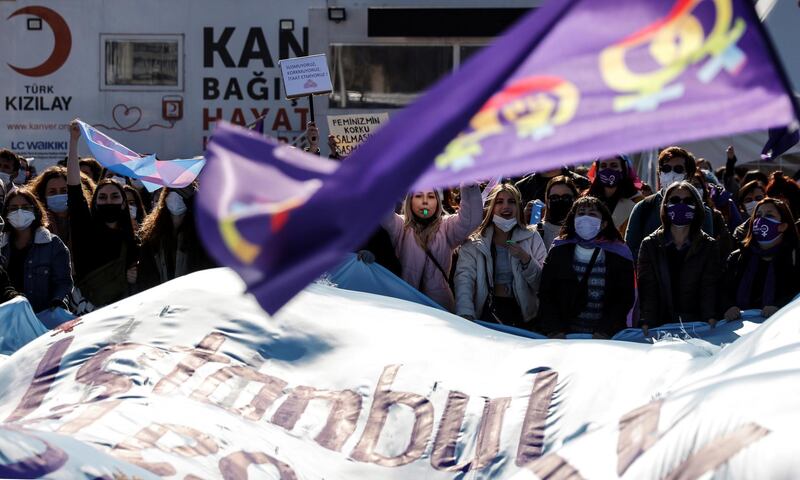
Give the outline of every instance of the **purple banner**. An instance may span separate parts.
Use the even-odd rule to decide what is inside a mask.
[[[545,170],[615,154],[699,139],[788,125],[794,118],[793,104],[786,92],[789,90],[749,0],[679,0],[671,3],[642,0],[586,0],[574,2],[568,14],[550,31],[542,43],[472,118],[468,127],[435,158],[435,165],[415,182],[415,188],[450,185],[463,179],[488,177],[499,172],[507,176]]]
[[[397,114],[339,166],[289,147],[278,147],[233,127],[218,127],[209,146],[202,182],[213,187],[200,189],[199,226],[209,251],[222,263],[236,268],[267,312],[274,313],[292,296],[360,245],[376,228],[379,221],[406,192],[502,175],[514,175],[677,142],[787,125],[795,118],[787,82],[748,0],[681,0],[671,4],[649,0],[552,0],[519,22],[492,45],[473,56],[459,71],[438,83],[416,103]]]

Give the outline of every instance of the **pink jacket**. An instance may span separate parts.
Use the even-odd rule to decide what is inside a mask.
[[[422,292],[451,312],[455,310],[455,302],[453,294],[449,287],[447,278],[443,275],[418,244],[412,230],[404,228],[404,216],[393,214],[382,221],[382,226],[389,234],[397,256],[402,266],[402,279],[419,290],[422,284]],[[467,238],[480,224],[483,219],[483,204],[479,187],[475,185],[462,187],[459,214],[444,216],[438,230],[429,243],[428,248],[445,272],[449,272],[451,268],[453,250],[464,242]]]

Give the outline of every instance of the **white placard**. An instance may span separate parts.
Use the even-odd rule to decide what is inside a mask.
[[[303,57],[299,57],[281,60],[279,63],[286,96],[290,99],[304,96],[330,93],[333,90],[325,53]]]
[[[327,118],[330,134],[335,136],[340,154],[347,155],[373,133],[383,125],[388,122],[389,116],[387,112],[382,112],[378,113],[353,114],[345,115],[329,115]]]

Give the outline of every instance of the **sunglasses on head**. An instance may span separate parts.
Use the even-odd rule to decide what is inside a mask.
[[[678,174],[682,174],[686,172],[686,168],[682,165],[670,166],[672,165],[665,164],[660,167],[660,171],[664,173],[669,173],[673,171]]]
[[[685,197],[673,196],[669,198],[668,202],[672,205],[676,205],[680,203],[683,203],[687,205],[694,205],[695,201],[692,197]]]

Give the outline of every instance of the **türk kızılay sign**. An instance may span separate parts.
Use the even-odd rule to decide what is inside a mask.
[[[797,446],[800,369],[797,301],[751,332],[722,349],[676,339],[651,345],[595,340],[533,340],[496,332],[449,313],[405,301],[318,284],[308,287],[274,316],[266,315],[234,271],[216,268],[177,279],[82,317],[67,328],[40,336],[0,362],[0,478],[219,478],[342,479],[563,478],[576,479],[610,478],[695,479],[713,472],[714,479],[798,478]]]
[[[346,155],[350,153],[389,120],[389,116],[387,112],[380,113],[353,114],[347,115],[329,115],[327,118],[330,134],[334,136],[336,140],[338,149],[340,154]]]

